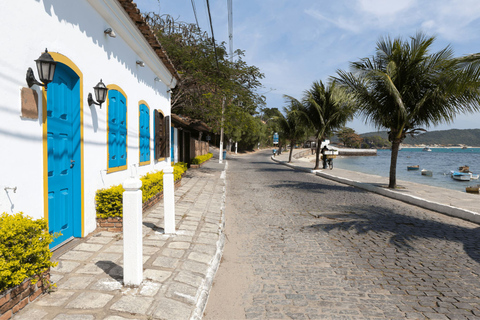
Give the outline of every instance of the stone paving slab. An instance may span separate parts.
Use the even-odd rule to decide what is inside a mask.
[[[95,233],[81,240],[75,247],[58,257],[58,266],[51,269],[51,278],[57,287],[53,292],[46,294],[27,306],[12,318],[16,320],[28,319],[43,320],[93,320],[104,319],[113,320],[136,319],[201,319],[214,273],[218,267],[223,247],[225,180],[226,163],[218,164],[213,159],[199,169],[189,170],[183,179],[181,187],[175,191],[176,213],[176,235],[163,235],[163,201],[144,213],[143,224],[143,244],[144,280],[139,287],[123,287],[123,238],[121,233],[103,232]]]

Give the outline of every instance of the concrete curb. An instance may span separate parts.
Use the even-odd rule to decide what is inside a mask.
[[[272,155],[271,159],[276,162],[287,166],[299,171],[314,173],[318,176],[334,181],[356,187],[368,191],[372,192],[394,199],[398,200],[447,215],[459,218],[476,223],[480,223],[480,214],[469,210],[456,207],[431,201],[416,196],[404,194],[400,191],[379,187],[372,184],[335,176],[331,174],[326,173],[322,170],[313,170],[300,167],[275,159]]]
[[[223,181],[223,191],[221,207],[221,220],[219,224],[219,238],[216,244],[216,251],[213,257],[204,280],[197,293],[196,301],[197,300],[195,309],[190,319],[193,320],[201,320],[206,307],[210,291],[213,285],[213,281],[216,273],[220,265],[221,259],[223,255],[223,251],[225,244],[225,214],[226,192],[226,172],[228,167],[228,163],[229,162],[225,161],[225,167],[224,171],[222,171],[220,179],[224,180]]]

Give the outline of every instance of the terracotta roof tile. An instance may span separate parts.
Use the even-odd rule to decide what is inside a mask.
[[[173,76],[179,81],[179,75],[173,64],[169,58],[167,54],[163,49],[161,44],[155,34],[151,28],[146,22],[144,18],[141,14],[135,3],[131,0],[117,0],[124,9],[135,24],[139,30],[143,35],[149,44]]]

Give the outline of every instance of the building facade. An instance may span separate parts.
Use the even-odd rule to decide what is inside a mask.
[[[137,176],[170,166],[170,90],[175,87],[178,75],[158,41],[131,0],[17,0],[4,2],[0,11],[2,45],[0,49],[0,85],[2,92],[0,103],[0,212],[14,213],[21,212],[34,218],[47,218],[50,232],[61,233],[51,248],[60,245],[75,237],[83,237],[96,229],[95,194],[97,190],[119,184],[132,176]],[[35,62],[46,49],[56,63],[53,79],[46,87],[36,84],[30,87],[25,80],[28,68],[32,68],[35,78],[40,79]],[[90,102],[89,93],[95,102],[94,87],[103,82],[108,89],[106,101],[100,106]]]

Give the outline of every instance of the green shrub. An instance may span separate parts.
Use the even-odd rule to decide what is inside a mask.
[[[4,213],[0,216],[0,292],[20,284],[26,279],[37,275],[39,276],[50,267],[58,265],[50,260],[52,254],[49,248],[49,244],[53,241],[54,236],[48,233],[47,224],[44,219],[33,220],[30,216],[25,216],[22,212],[11,215]],[[32,283],[36,283],[37,279],[32,278]]]
[[[200,164],[210,159],[213,155],[212,153],[207,153],[207,154],[199,156],[196,157],[191,160],[191,164]]]
[[[97,190],[95,198],[96,202],[96,206],[97,218],[119,217],[123,217],[123,195],[124,189],[122,185],[118,185],[109,188]],[[163,191],[163,171],[157,171],[149,173],[139,178],[142,182],[141,190],[142,192],[142,203],[144,203],[159,193]],[[174,180],[176,181],[180,179],[182,174],[186,171],[187,165],[186,163],[179,162],[173,166],[174,172]]]

